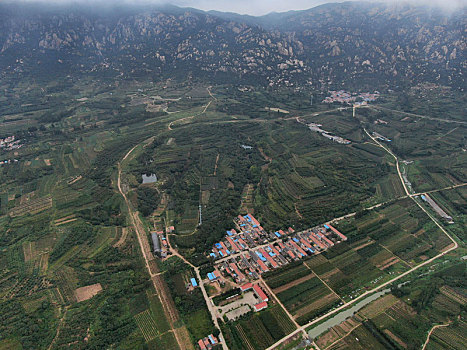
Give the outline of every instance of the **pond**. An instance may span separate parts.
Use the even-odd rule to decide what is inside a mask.
[[[142,183],[145,184],[153,183],[157,182],[157,178],[156,174],[142,174]]]

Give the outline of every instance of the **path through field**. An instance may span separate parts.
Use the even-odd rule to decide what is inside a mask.
[[[448,327],[451,323],[449,322],[448,324],[444,324],[438,325],[433,326],[432,328],[429,332],[426,340],[422,348],[422,350],[426,350],[425,349],[429,342],[431,334],[437,329],[440,328],[444,327]]]
[[[151,278],[151,280],[163,307],[165,315],[173,332],[180,349],[193,349],[190,342],[189,344],[182,340],[182,336],[178,330],[174,325],[175,320],[178,319],[177,315],[177,311],[169,302],[171,297],[163,286],[162,277],[155,272],[152,271],[150,262],[154,259],[151,252],[146,231],[138,213],[132,208],[132,205],[126,195],[122,188],[121,181],[122,174],[121,163],[126,160],[138,145],[131,148],[118,164],[118,170],[117,187],[125,202],[128,209],[129,217],[133,227],[145,262],[146,268]]]

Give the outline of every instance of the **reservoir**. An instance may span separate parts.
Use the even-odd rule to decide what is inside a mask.
[[[157,178],[156,174],[142,174],[142,183],[145,184],[153,183],[157,182]]]

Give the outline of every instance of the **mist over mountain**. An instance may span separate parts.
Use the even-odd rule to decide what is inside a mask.
[[[159,79],[166,77],[184,78],[188,76],[217,82],[236,81],[243,83],[296,86],[309,86],[316,88],[363,85],[381,88],[389,88],[422,82],[431,82],[461,88],[465,85],[466,41],[464,33],[467,23],[465,8],[452,14],[423,6],[401,5],[395,6],[384,3],[349,2],[337,4],[326,4],[309,10],[278,13],[257,17],[211,11],[207,12],[171,6],[136,5],[103,6],[91,9],[81,5],[0,4],[0,73],[3,78],[31,75],[46,78],[59,74],[92,74],[124,78],[143,76]]]

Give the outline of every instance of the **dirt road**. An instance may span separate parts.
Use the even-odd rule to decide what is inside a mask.
[[[426,350],[425,349],[429,342],[431,334],[438,328],[447,327],[452,323],[449,322],[448,324],[444,324],[438,325],[433,326],[431,330],[429,332],[426,340],[422,348],[422,350]]]
[[[147,234],[143,224],[137,212],[132,207],[132,205],[122,188],[121,181],[122,174],[121,163],[118,163],[118,170],[117,187],[125,202],[127,207],[130,220],[136,234],[137,239],[144,259],[145,265],[164,310],[165,315],[168,321],[176,339],[180,349],[192,349],[191,343],[188,344],[180,338],[182,338],[178,329],[174,327],[174,322],[177,318],[173,310],[168,306],[170,305],[169,301],[171,297],[166,289],[162,285],[161,276],[152,271],[150,263],[154,258],[151,252],[150,246],[147,238]],[[126,160],[138,145],[131,148],[123,158],[122,161]]]

